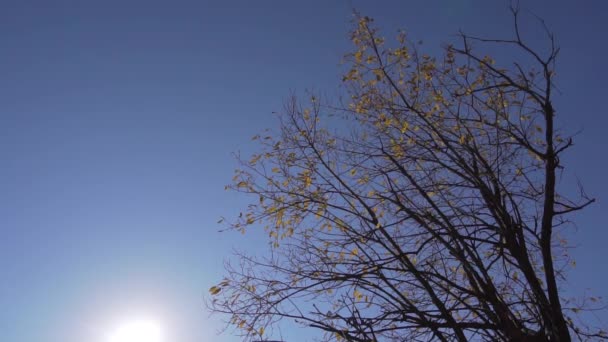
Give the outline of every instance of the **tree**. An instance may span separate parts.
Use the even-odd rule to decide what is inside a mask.
[[[581,198],[571,199],[558,191],[558,173],[563,167],[560,157],[574,142],[558,128],[553,100],[556,57],[559,50],[547,29],[549,49],[544,54],[527,45],[518,27],[518,11],[513,9],[515,34],[512,40],[484,39],[461,34],[459,46],[447,45],[438,59],[422,53],[400,33],[394,46],[388,46],[368,17],[358,16],[352,35],[355,51],[346,56],[350,68],[343,78],[350,100],[338,106],[323,103],[315,96],[304,102],[292,97],[280,118],[280,134],[253,137],[262,144],[262,152],[242,161],[230,189],[253,195],[257,199],[229,226],[244,233],[250,227],[264,226],[271,241],[270,256],[263,259],[240,255],[238,267],[227,265],[227,278],[209,290],[215,298],[209,303],[212,311],[229,314],[229,323],[241,331],[246,339],[262,339],[280,319],[289,319],[324,332],[325,340],[370,341],[465,341],[469,340],[508,341],[570,341],[572,335],[582,339],[607,338],[604,331],[591,329],[576,319],[576,313],[588,306],[588,298],[571,301],[560,297],[560,284],[570,263],[566,243],[559,232],[569,226],[568,215],[594,202],[581,191]],[[493,43],[521,56],[507,68],[476,50]]]

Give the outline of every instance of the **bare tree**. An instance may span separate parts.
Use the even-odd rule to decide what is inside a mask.
[[[570,226],[566,216],[594,202],[581,191],[580,198],[570,199],[558,192],[558,171],[563,167],[559,156],[574,143],[557,128],[553,103],[555,62],[559,50],[552,35],[548,33],[549,49],[544,55],[525,43],[518,26],[518,11],[513,9],[515,34],[511,40],[485,39],[460,34],[460,46],[448,45],[439,59],[424,54],[401,33],[394,46],[388,46],[368,18],[359,16],[352,34],[355,51],[346,56],[351,67],[343,79],[350,99],[341,106],[330,106],[313,97],[303,103],[293,97],[286,105],[278,135],[253,137],[264,147],[237,171],[231,189],[254,195],[256,199],[231,227],[244,233],[248,227],[264,227],[271,240],[270,256],[262,259],[239,255],[239,266],[227,265],[228,277],[210,289],[214,299],[209,303],[213,311],[229,314],[229,323],[238,328],[246,339],[261,339],[282,318],[324,331],[325,340],[370,341],[570,341],[572,335],[580,339],[605,339],[605,331],[591,329],[574,318],[589,302],[566,302],[560,295],[560,285],[570,261],[559,230]],[[522,56],[506,68],[476,50],[488,44],[496,44]]]

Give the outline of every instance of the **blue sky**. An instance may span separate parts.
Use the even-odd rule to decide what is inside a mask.
[[[0,5],[0,301],[0,341],[99,342],[116,321],[135,315],[152,315],[162,321],[172,342],[237,341],[237,337],[214,335],[221,325],[204,310],[203,295],[222,275],[222,264],[234,248],[258,251],[265,247],[262,239],[218,232],[218,217],[236,215],[249,199],[223,191],[236,165],[232,152],[252,152],[250,136],[276,124],[272,111],[280,111],[283,100],[293,91],[316,89],[330,95],[336,93],[340,78],[340,57],[350,48],[347,36],[353,7],[374,18],[388,36],[402,27],[432,51],[459,29],[476,34],[506,36],[512,28],[506,1],[467,0],[371,1],[73,1],[4,0]],[[571,241],[579,247],[573,253],[578,262],[567,285],[573,294],[591,288],[593,293],[608,297],[607,232],[604,216],[608,196],[606,138],[608,119],[605,108],[608,73],[605,66],[608,5],[602,1],[521,1],[522,6],[543,17],[555,33],[562,50],[558,66],[558,86],[561,92],[555,103],[562,126],[572,132],[581,130],[572,153],[566,156],[565,188],[578,177],[598,202],[576,218],[578,229]],[[526,26],[531,41],[541,42],[539,33]]]

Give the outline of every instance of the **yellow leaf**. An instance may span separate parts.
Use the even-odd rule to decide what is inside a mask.
[[[368,176],[364,176],[364,177],[358,179],[357,182],[359,184],[363,185],[368,183],[369,182],[369,178]]]
[[[254,165],[258,162],[261,157],[261,155],[254,155],[250,161],[250,165]]]
[[[259,330],[259,335],[261,336],[263,335],[265,330],[264,327],[260,327]]]
[[[216,286],[212,286],[209,290],[209,291],[211,294],[212,295],[217,295],[221,290],[221,288]]]
[[[372,71],[376,77],[376,80],[379,81],[384,77],[384,73],[382,69],[374,69]]]
[[[273,167],[271,171],[274,173],[279,173],[280,171],[281,170],[277,167]]]
[[[309,120],[310,118],[310,109],[305,109],[303,112],[303,117],[305,120]]]
[[[353,176],[357,173],[357,170],[356,169],[352,169],[350,172],[350,175]]]
[[[307,187],[307,188],[311,186],[312,181],[310,176],[306,176],[305,179],[305,187]]]
[[[360,63],[362,59],[362,51],[360,50],[358,51],[354,54],[355,60],[358,63]]]

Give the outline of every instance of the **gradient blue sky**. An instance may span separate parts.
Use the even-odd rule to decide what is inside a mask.
[[[4,0],[0,2],[0,318],[0,340],[10,342],[103,342],[103,336],[118,321],[132,315],[149,315],[162,320],[170,342],[238,341],[238,337],[214,335],[221,325],[204,310],[203,295],[222,275],[222,263],[234,247],[258,251],[265,246],[261,239],[217,232],[219,216],[234,216],[249,199],[223,191],[236,164],[231,152],[252,150],[250,137],[264,128],[276,125],[271,112],[280,110],[283,99],[293,91],[313,88],[332,95],[339,84],[339,59],[350,47],[347,39],[352,7],[374,17],[388,35],[403,27],[432,50],[458,30],[504,37],[512,29],[506,1],[468,0],[354,1],[115,1],[48,1]],[[598,202],[576,218],[579,228],[573,239],[577,264],[567,285],[572,294],[590,288],[597,294],[608,298],[608,231],[604,217],[608,197],[606,135],[608,120],[606,109],[608,3],[604,1],[521,1],[523,7],[543,16],[556,35],[562,50],[558,68],[560,97],[555,101],[562,125],[572,132],[582,130],[566,160],[565,187],[578,177]],[[307,340],[306,335],[290,334],[287,341]],[[528,31],[531,42],[542,37],[536,32]]]

